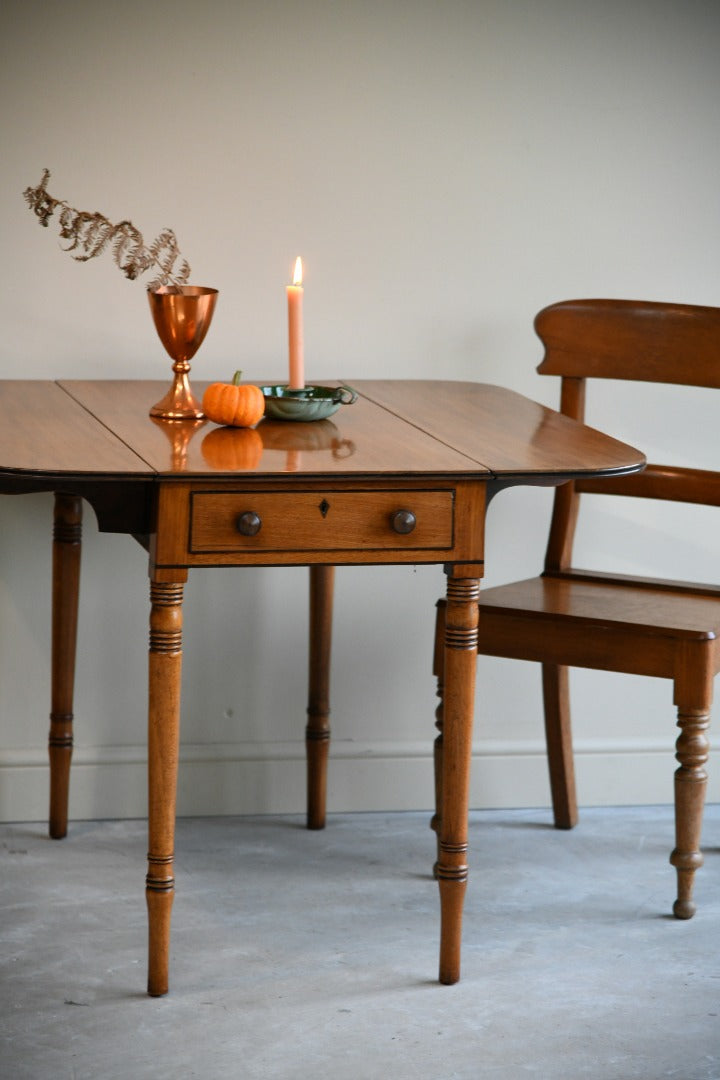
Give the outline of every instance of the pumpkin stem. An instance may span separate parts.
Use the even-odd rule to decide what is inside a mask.
[[[233,378],[232,385],[237,386],[241,385],[242,375],[242,370],[237,370]]]

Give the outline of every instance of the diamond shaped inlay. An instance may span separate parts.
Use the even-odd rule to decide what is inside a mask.
[[[319,505],[319,509],[324,519],[325,518],[330,508],[330,505],[325,498]]]

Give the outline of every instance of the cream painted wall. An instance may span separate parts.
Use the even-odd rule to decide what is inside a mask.
[[[128,283],[108,258],[77,265],[30,215],[20,194],[50,167],[52,194],[119,220],[129,216],[148,237],[169,224],[193,266],[193,280],[221,289],[216,320],[194,366],[198,377],[221,378],[241,365],[249,378],[282,378],[285,367],[284,283],[298,251],[306,265],[306,351],[309,377],[440,377],[498,382],[554,405],[558,387],[534,374],[540,355],[531,320],[545,303],[572,296],[625,296],[715,304],[720,296],[720,9],[714,0],[444,0],[168,3],[6,0],[0,19],[2,265],[0,377],[163,377],[169,369],[150,323],[142,283]],[[299,811],[303,805],[306,579],[302,570],[192,572],[187,590],[180,812]],[[330,809],[430,806],[434,687],[430,671],[433,603],[444,587],[441,569],[391,568],[339,571],[333,673],[334,733]],[[71,811],[75,817],[145,814],[144,749],[147,619],[145,555],[129,538],[99,535],[89,511],[84,554]],[[40,496],[3,500],[0,515],[0,819],[45,817],[49,664],[50,499]],[[669,685],[578,672],[573,682],[581,801],[594,802],[670,801],[674,727]],[[474,805],[547,805],[538,673],[535,667],[481,659],[473,795]],[[717,410],[704,395],[657,389],[620,397],[611,385],[594,399],[592,422],[663,457],[682,450],[681,421],[699,444],[697,463],[717,465]],[[613,510],[616,567],[633,573],[650,543],[656,546],[655,571],[676,575],[678,551],[700,578],[717,578],[717,518],[696,514],[690,527],[629,503]],[[488,583],[535,572],[540,564],[552,495],[530,488],[498,497],[489,517]],[[607,547],[593,515],[579,536],[582,563],[596,565]]]

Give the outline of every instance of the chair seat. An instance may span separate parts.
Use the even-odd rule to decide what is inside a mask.
[[[709,651],[707,660],[714,673],[720,669],[720,596],[697,595],[690,584],[686,593],[678,583],[645,582],[641,579],[621,581],[613,578],[557,576],[546,575],[480,591],[479,652],[483,654],[670,677],[674,674],[673,654],[679,646],[692,643]]]

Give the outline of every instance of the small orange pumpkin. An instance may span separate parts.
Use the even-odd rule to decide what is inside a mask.
[[[205,391],[202,402],[202,410],[206,417],[217,424],[238,427],[249,427],[257,423],[264,416],[265,402],[262,392],[259,387],[250,384],[241,385],[242,372],[237,371],[232,383],[212,383]]]

